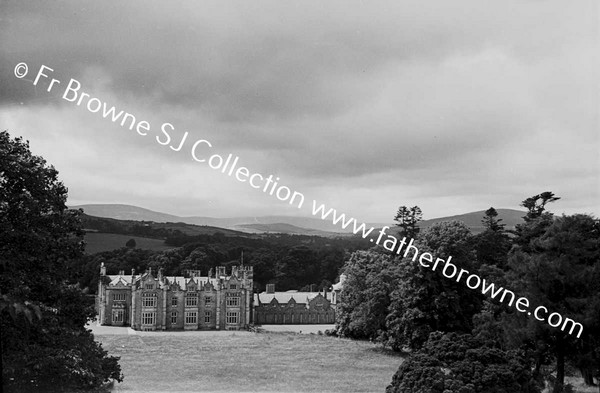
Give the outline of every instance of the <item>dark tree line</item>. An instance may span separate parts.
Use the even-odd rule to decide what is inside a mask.
[[[265,289],[267,283],[274,283],[277,290],[320,290],[328,288],[338,277],[339,271],[351,252],[369,247],[368,241],[358,237],[325,238],[314,236],[288,235],[271,235],[251,238],[227,236],[218,233],[213,235],[188,236],[180,237],[196,241],[185,243],[179,247],[161,252],[138,249],[126,248],[84,256],[71,262],[72,274],[79,278],[79,284],[94,294],[97,288],[100,264],[104,263],[110,275],[122,270],[129,275],[132,269],[139,273],[149,268],[156,270],[162,267],[165,275],[183,275],[186,270],[200,270],[204,276],[217,266],[229,267],[241,264],[243,255],[243,264],[254,267],[255,289],[259,291]]]
[[[337,318],[337,334],[353,338],[376,340],[398,351],[410,349],[412,354],[398,371],[387,392],[435,392],[452,391],[537,392],[546,380],[552,384],[554,393],[566,391],[565,374],[568,366],[579,369],[586,383],[592,385],[600,370],[600,221],[585,214],[557,217],[546,210],[548,204],[559,199],[549,191],[525,199],[522,204],[527,210],[523,223],[511,231],[506,230],[495,209],[489,208],[482,219],[486,230],[474,236],[463,223],[455,221],[438,223],[420,232],[417,224],[422,212],[417,208],[400,207],[396,216],[401,236],[416,237],[420,252],[429,251],[434,255],[451,256],[457,265],[503,287],[528,298],[533,307],[540,305],[583,324],[583,334],[579,338],[564,331],[481,294],[436,272],[420,267],[418,263],[378,248],[354,252],[342,269],[347,277]],[[464,371],[473,367],[492,371],[492,375]]]

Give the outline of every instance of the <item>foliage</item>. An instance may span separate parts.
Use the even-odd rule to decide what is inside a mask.
[[[376,340],[380,338],[386,328],[386,319],[390,302],[389,295],[398,282],[394,279],[399,275],[393,271],[396,266],[391,256],[374,250],[356,251],[344,265],[343,272],[346,276],[341,296],[343,300],[336,312],[336,320],[338,335],[347,337]]]
[[[136,243],[135,239],[131,238],[133,239],[128,240],[125,245],[128,248],[134,248],[136,247]]]
[[[435,272],[421,267],[417,261],[377,249],[354,253],[342,268],[347,277],[338,309],[337,333],[342,336],[380,341],[397,351],[408,349],[413,351],[413,362],[407,362],[399,373],[410,376],[407,380],[426,378],[416,386],[411,382],[399,391],[438,391],[448,377],[440,357],[431,357],[423,347],[433,331],[468,333],[477,341],[506,354],[519,349],[520,364],[532,364],[532,373],[525,378],[553,382],[553,393],[567,391],[564,379],[567,366],[579,368],[586,384],[593,384],[600,373],[600,221],[588,215],[580,214],[556,218],[546,208],[548,204],[560,199],[551,192],[545,192],[526,199],[521,204],[528,209],[524,222],[511,231],[506,231],[494,208],[487,209],[483,218],[485,231],[473,237],[465,225],[459,222],[447,222],[436,224],[419,234],[416,240],[420,253],[427,252],[446,261],[451,255],[454,266],[476,274],[499,287],[508,288],[529,301],[531,313],[517,312],[515,308],[487,297],[442,275],[441,267]],[[472,386],[462,376],[463,384],[445,386],[448,391],[513,391],[509,385],[497,389]],[[554,328],[546,321],[535,320],[532,313],[538,305],[546,307],[543,317],[547,318],[554,312],[552,322],[561,326]],[[396,217],[409,217],[403,223],[410,223],[409,208],[402,207]],[[555,378],[548,370],[547,365],[557,372]],[[575,323],[583,324],[583,332],[579,338],[580,326]],[[466,367],[463,355],[456,354]],[[515,381],[507,373],[506,381]],[[558,315],[562,316],[562,321],[557,322]]]
[[[493,207],[491,207],[485,211],[485,215],[482,221],[486,230],[489,230],[495,232],[501,232],[504,230],[505,224],[501,224],[502,219],[495,218],[499,215]]]
[[[481,296],[461,284],[448,279],[437,272],[425,269],[411,259],[388,254],[379,249],[354,252],[342,269],[346,277],[337,314],[337,330],[339,335],[354,338],[377,340],[397,351],[406,347],[417,349],[424,343],[431,332],[436,330],[447,331],[471,332],[472,324],[472,316],[479,312],[482,302]],[[434,224],[418,237],[419,251],[447,258],[452,255],[452,261],[463,268],[473,271],[473,252],[472,237],[469,230],[463,223],[453,221]]]
[[[507,322],[512,329],[523,332],[521,336],[515,335],[522,341],[535,343],[534,349],[541,357],[549,353],[556,358],[557,377],[554,392],[560,392],[565,377],[565,361],[570,359],[579,364],[581,369],[591,375],[597,366],[593,361],[600,333],[600,314],[597,310],[597,304],[600,300],[600,221],[590,216],[580,214],[560,217],[547,224],[543,215],[524,224],[538,228],[543,225],[545,229],[542,234],[529,240],[528,244],[514,248],[510,256],[512,276],[524,296],[528,297],[533,304],[544,305],[551,312],[556,312],[583,324],[583,334],[578,338],[579,329],[574,330],[574,335],[569,335],[570,325],[564,331],[536,321],[525,320],[516,315],[508,315]],[[525,228],[523,233],[532,233]]]
[[[79,218],[80,211],[66,210],[67,189],[57,180],[58,172],[41,158],[31,154],[28,143],[19,138],[12,140],[7,132],[0,132],[0,284],[1,336],[4,391],[31,391],[48,389],[50,385],[54,391],[71,388],[94,388],[111,378],[122,380],[117,358],[108,356],[83,326],[94,313],[83,292],[69,282],[70,274],[68,261],[81,256],[83,247],[82,234]]]
[[[405,346],[416,350],[425,342],[432,331],[455,332],[470,332],[472,328],[472,317],[481,310],[482,296],[463,285],[441,275],[442,266],[435,272],[424,268],[410,258],[396,259],[397,282],[389,295],[390,301],[386,318],[386,332],[382,339],[395,350],[400,350]],[[451,262],[458,267],[473,272],[476,268],[472,261],[474,257],[472,235],[464,223],[456,221],[435,223],[420,235],[419,252],[429,252],[433,255],[447,259],[452,256]]]
[[[398,224],[397,225],[401,228],[400,235],[405,236],[411,238],[415,238],[421,229],[418,226],[418,224],[422,219],[422,213],[421,209],[417,206],[411,207],[404,206],[400,206],[394,219]]]
[[[277,290],[287,290],[313,286],[320,289],[327,288],[338,278],[339,271],[350,252],[368,247],[370,242],[354,237],[327,238],[315,236],[266,236],[259,238],[224,236],[216,234],[185,238],[197,240],[179,247],[163,251],[153,251],[137,248],[133,249],[125,248],[83,256],[70,262],[70,268],[79,278],[80,285],[91,293],[97,290],[99,266],[104,263],[110,275],[122,270],[129,274],[133,268],[137,272],[143,272],[149,267],[154,269],[163,268],[166,275],[183,275],[186,270],[199,270],[205,275],[217,266],[229,267],[241,264],[243,255],[243,264],[254,267],[255,288],[264,289],[267,283],[274,283]]]
[[[522,201],[521,206],[527,208],[528,212],[524,218],[526,222],[537,219],[539,217],[544,213],[546,204],[556,201],[560,199],[560,197],[556,197],[552,192],[548,191],[535,195],[526,199]]]
[[[420,351],[410,356],[399,368],[386,390],[387,393],[447,393],[451,392],[462,393],[514,393],[518,392],[529,393],[540,392],[539,387],[534,383],[527,358],[519,351],[504,351],[494,346],[494,344],[467,334],[461,335],[454,333],[444,334],[437,332],[432,334]]]

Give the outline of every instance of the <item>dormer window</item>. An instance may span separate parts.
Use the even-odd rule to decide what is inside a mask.
[[[145,285],[145,289],[148,290],[153,290],[154,288],[154,287],[153,283],[146,283]]]
[[[236,290],[237,288],[237,284],[230,284],[229,288],[232,290]]]

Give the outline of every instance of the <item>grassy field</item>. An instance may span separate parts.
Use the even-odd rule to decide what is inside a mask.
[[[111,354],[121,357],[120,363],[126,380],[122,383],[115,385],[113,392],[333,392],[383,392],[402,361],[401,357],[390,353],[373,344],[310,334],[233,332],[215,331],[211,332],[137,332],[127,335],[103,335],[98,332],[96,337]]]
[[[164,244],[164,240],[147,238],[128,235],[89,232],[85,234],[86,248],[86,253],[91,254],[104,251],[110,251],[124,247],[127,241],[133,238],[136,242],[136,248],[146,249],[156,251],[161,251],[173,248]]]

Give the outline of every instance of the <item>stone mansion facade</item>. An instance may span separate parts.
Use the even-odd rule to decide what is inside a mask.
[[[275,292],[274,284],[268,284],[265,292],[253,294],[253,266],[233,266],[228,276],[225,267],[221,266],[217,267],[215,272],[211,269],[207,276],[201,276],[200,271],[188,270],[185,276],[165,276],[160,268],[156,274],[150,269],[142,274],[137,274],[133,269],[130,275],[125,275],[123,270],[116,275],[106,275],[106,269],[102,263],[96,299],[99,323],[103,325],[128,326],[136,330],[242,330],[253,324],[335,324],[335,313],[345,275],[341,276],[339,283],[335,284],[330,292],[301,292],[295,291]]]
[[[185,276],[164,276],[161,268],[155,275],[151,269],[142,274],[136,274],[133,270],[129,276],[122,271],[117,275],[106,275],[106,268],[102,264],[96,304],[99,321],[101,325],[130,326],[136,330],[238,330],[246,328],[251,322],[253,282],[253,266],[234,266],[228,276],[223,266],[217,267],[214,275],[211,269],[207,276],[201,276],[199,271],[187,271]]]

